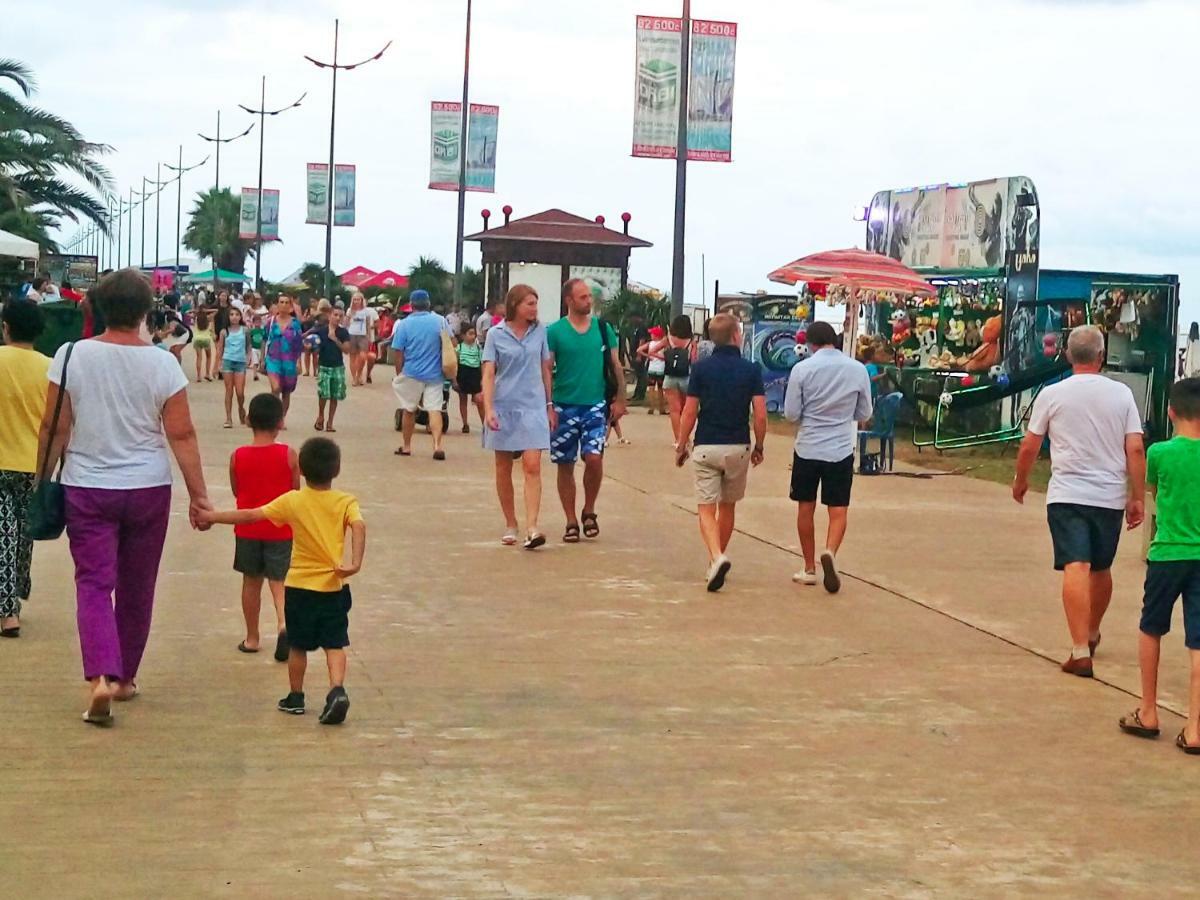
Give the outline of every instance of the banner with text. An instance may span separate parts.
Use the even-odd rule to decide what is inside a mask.
[[[431,154],[429,187],[433,189],[457,191],[463,146],[461,131],[461,102],[436,102],[432,102],[431,128]],[[498,120],[498,106],[472,103],[469,108],[466,148],[466,191],[494,192]]]
[[[335,226],[355,226],[356,169],[354,165],[344,164],[335,164],[333,222]],[[329,199],[328,165],[324,163],[308,163],[307,168],[307,209],[306,224],[326,225]]]
[[[636,20],[635,104],[633,146],[633,157],[676,158],[682,56],[681,41],[682,20],[677,18],[638,16]],[[688,160],[730,162],[732,141],[732,116],[737,23],[692,19],[688,103]]]
[[[328,165],[324,163],[308,163],[307,168],[307,205],[306,224],[326,224],[328,205]]]
[[[334,197],[333,222],[335,226],[354,226],[356,219],[356,169],[354,165],[348,164],[336,164],[334,175]]]
[[[259,203],[258,192],[256,188],[243,187],[241,196],[239,238],[252,240],[256,238],[259,212]],[[262,193],[261,236],[262,241],[271,241],[279,239],[278,221],[279,217],[279,190],[264,189]]]
[[[461,103],[434,101],[431,105],[431,132],[430,189],[458,191],[461,145]]]
[[[468,122],[466,189],[470,191],[487,192],[495,192],[496,155],[498,126],[498,106],[481,104],[470,104]],[[458,180],[456,172],[455,185]]]

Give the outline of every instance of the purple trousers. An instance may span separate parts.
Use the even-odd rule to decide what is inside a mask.
[[[149,634],[157,576],[168,524],[171,494],[170,486],[122,490],[66,486],[66,530],[74,563],[77,594],[77,620],[85,679],[105,676],[128,682],[136,676]]]

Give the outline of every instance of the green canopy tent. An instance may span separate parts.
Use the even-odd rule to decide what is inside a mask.
[[[182,277],[181,281],[192,284],[212,282],[247,283],[252,279],[242,273],[237,273],[221,269],[211,270],[195,273],[190,273]]]

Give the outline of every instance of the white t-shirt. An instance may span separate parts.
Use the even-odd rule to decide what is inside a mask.
[[[170,485],[172,477],[168,446],[162,424],[162,408],[166,401],[187,386],[187,380],[174,356],[151,345],[137,346],[118,345],[92,339],[76,342],[67,371],[67,390],[71,400],[74,423],[66,452],[62,483],[69,486],[112,489],[132,489]],[[55,355],[49,370],[50,382],[61,384],[63,361],[68,345],[63,345]]]
[[[365,307],[352,313],[348,325],[348,333],[352,336],[366,336],[378,320],[378,313],[374,308]]]
[[[1050,441],[1052,473],[1046,503],[1068,503],[1112,509],[1124,509],[1127,497],[1126,435],[1143,433],[1141,418],[1129,386],[1097,374],[1076,374],[1043,390],[1033,405],[1028,431],[1038,435],[1048,435]]]

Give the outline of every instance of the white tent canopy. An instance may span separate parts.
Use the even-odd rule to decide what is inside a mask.
[[[36,260],[40,257],[40,249],[37,243],[0,229],[0,256],[5,256]]]

